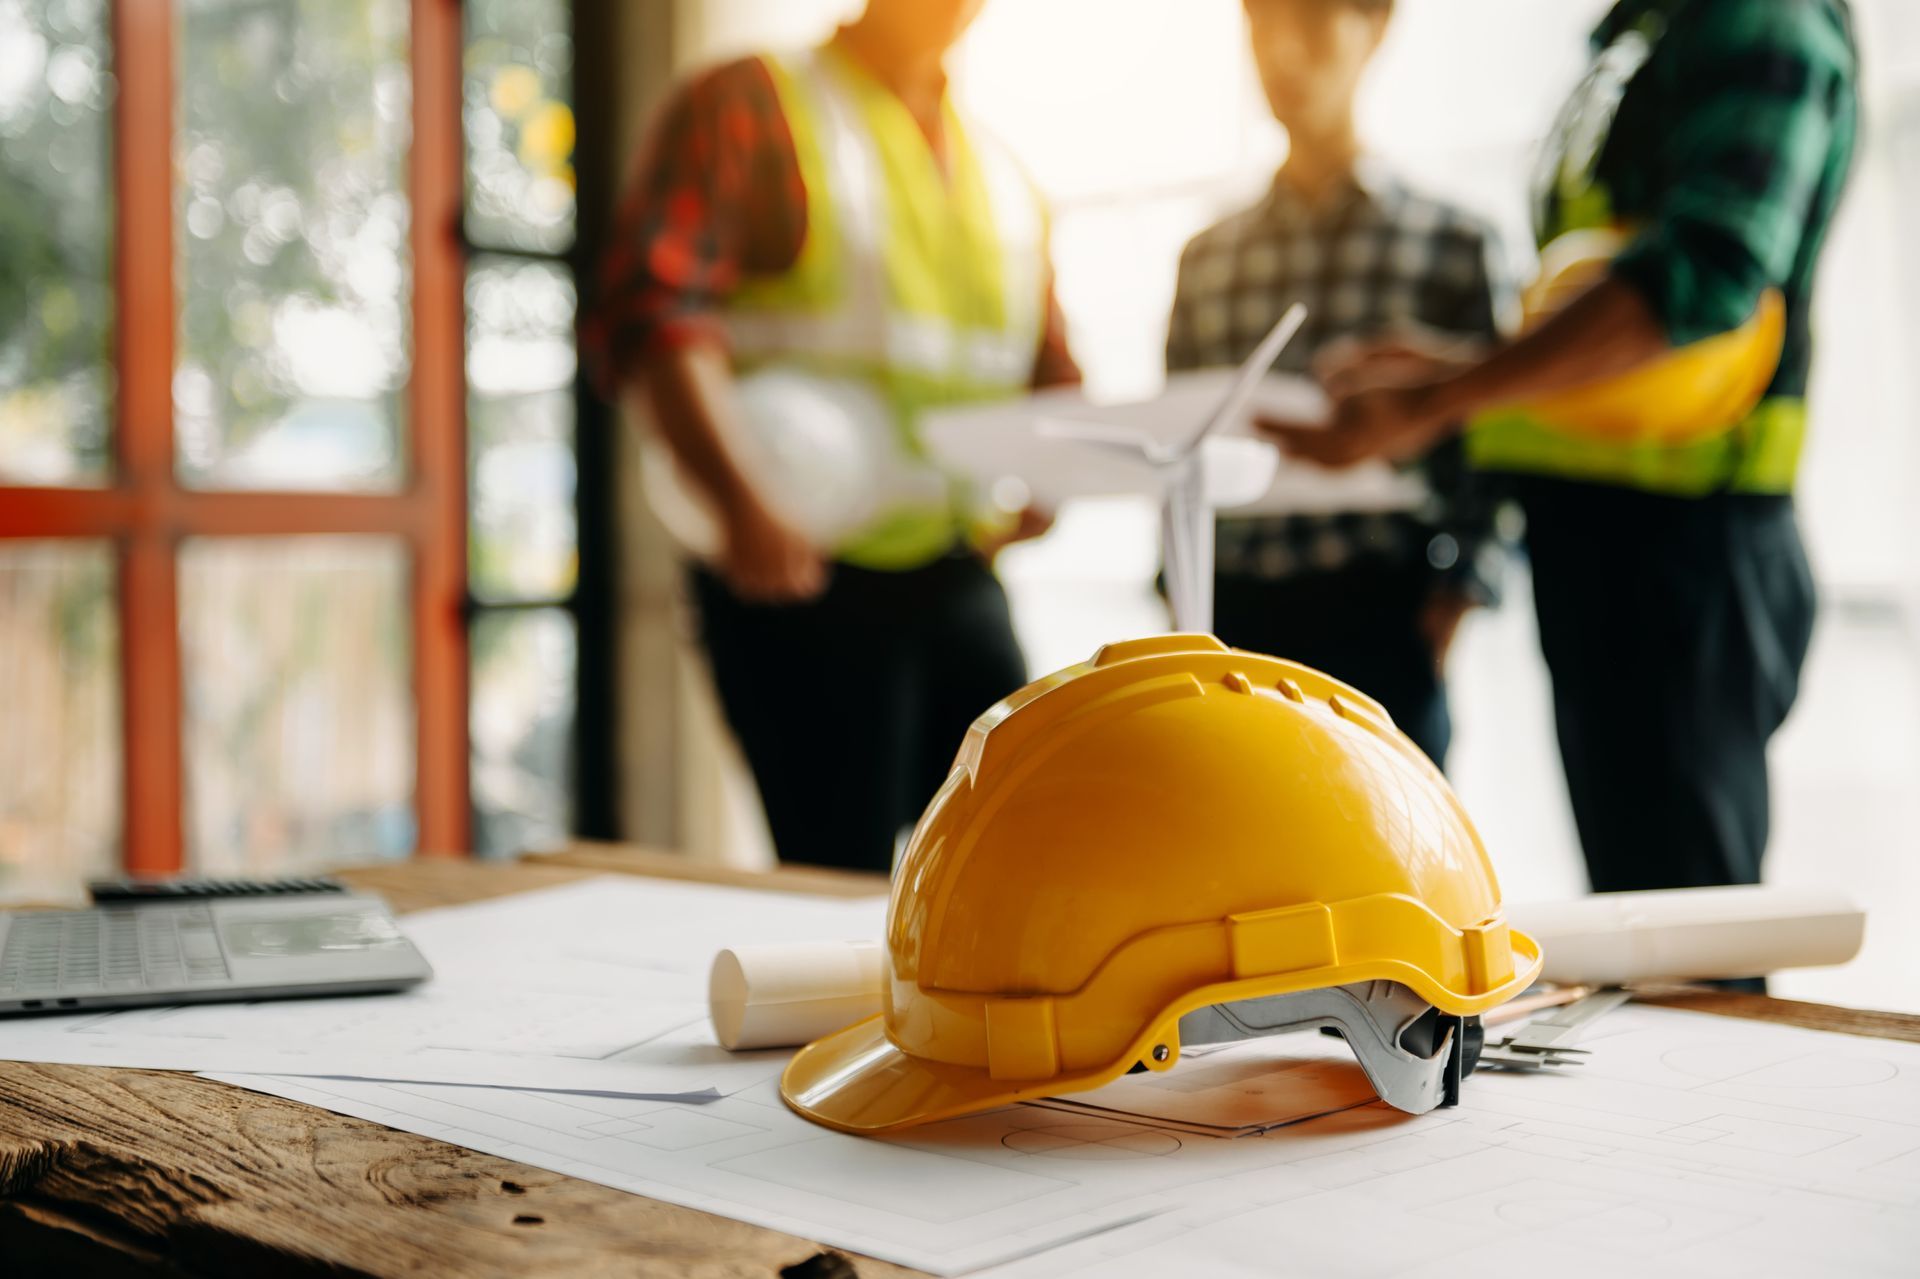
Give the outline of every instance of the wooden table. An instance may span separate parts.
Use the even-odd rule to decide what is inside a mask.
[[[0,1063],[0,1276],[305,1276],[775,1276],[815,1279],[916,1273],[874,1259],[846,1258],[789,1235],[629,1194],[367,1122],[179,1073]],[[871,894],[884,886],[876,877],[793,869],[764,874],[712,870],[663,854],[603,846],[582,847],[509,865],[433,860],[343,872],[356,887],[383,893],[401,911],[475,900],[570,882],[609,871],[839,895]],[[1920,1017],[1860,1012],[1751,996],[1677,994],[1658,1001],[1674,1006],[1920,1042]]]

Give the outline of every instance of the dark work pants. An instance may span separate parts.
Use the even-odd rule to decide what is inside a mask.
[[[758,605],[740,601],[714,575],[696,568],[689,577],[721,706],[755,776],[777,851],[783,861],[889,871],[897,833],[914,823],[946,777],[972,719],[1026,682],[1024,660],[1012,630],[1007,600],[999,581],[977,557],[966,553],[908,572],[877,572],[836,564],[823,597],[799,605]]]
[[[1557,729],[1572,805],[1594,890],[1613,891],[1758,882],[1770,823],[1766,745],[1794,703],[1815,613],[1814,588],[1789,497],[1744,495],[1674,498],[1606,486],[1530,478],[1517,486],[1527,517],[1541,645],[1552,677]]]
[[[1215,582],[1215,634],[1228,645],[1300,662],[1350,684],[1383,704],[1394,721],[1438,766],[1443,767],[1452,732],[1445,687],[1419,624],[1420,613],[1432,591],[1432,575],[1424,570],[1359,565],[1350,569],[1278,580],[1218,573]]]

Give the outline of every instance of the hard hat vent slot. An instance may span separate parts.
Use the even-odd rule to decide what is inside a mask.
[[[1213,635],[1194,633],[1172,633],[1110,643],[1104,646],[1095,654],[1091,664],[1096,668],[1109,666],[1123,661],[1170,654],[1225,654],[1230,649]]]

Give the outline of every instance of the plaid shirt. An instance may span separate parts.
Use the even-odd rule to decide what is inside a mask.
[[[582,329],[583,353],[598,385],[610,392],[646,355],[661,347],[698,342],[726,343],[718,314],[743,278],[784,274],[798,260],[807,230],[807,194],[787,122],[769,71],[760,58],[748,58],[715,68],[685,83],[662,108],[600,265],[599,300]],[[1077,382],[1080,375],[1068,349],[1064,323],[1049,282],[1048,319],[1032,377],[1035,386]]]
[[[1282,176],[1260,202],[1199,234],[1183,252],[1167,342],[1168,371],[1237,364],[1247,356],[1290,304],[1304,301],[1309,314],[1300,336],[1282,353],[1276,368],[1305,374],[1316,351],[1342,337],[1368,338],[1413,325],[1480,338],[1495,338],[1512,304],[1512,290],[1498,267],[1492,231],[1463,213],[1367,172],[1356,183],[1322,209],[1309,209]],[[1487,482],[1466,470],[1459,442],[1450,440],[1420,463],[1433,496],[1418,512],[1219,519],[1216,533],[1216,572],[1274,580],[1305,574],[1335,572],[1359,562],[1428,570],[1438,589],[1459,589],[1480,603],[1495,603],[1505,549],[1495,529],[1497,506]]]
[[[1751,315],[1766,287],[1781,287],[1789,313],[1786,346],[1769,396],[1804,396],[1811,353],[1809,314],[1815,265],[1848,172],[1858,130],[1857,53],[1846,0],[1620,0],[1594,34],[1595,64],[1563,112],[1545,151],[1536,186],[1538,232],[1545,241],[1563,229],[1615,220],[1644,229],[1614,261],[1611,272],[1644,294],[1676,346],[1736,328]]]

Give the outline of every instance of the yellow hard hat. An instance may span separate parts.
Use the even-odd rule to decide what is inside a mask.
[[[1439,1104],[1449,1056],[1457,1082],[1464,1021],[1518,994],[1540,969],[1538,945],[1505,924],[1497,882],[1483,847],[1448,784],[1374,700],[1300,664],[1230,649],[1209,635],[1168,635],[1106,646],[1091,661],[1034,682],[984,713],[969,730],[950,776],[921,818],[895,875],[888,915],[886,1012],[806,1046],[784,1072],[781,1093],[798,1113],[844,1132],[877,1132],[1107,1083],[1136,1065],[1171,1068],[1182,1046],[1312,1024],[1339,1027],[1386,1100],[1416,1112]]]
[[[1778,368],[1785,336],[1785,306],[1779,290],[1767,289],[1752,316],[1737,329],[1692,343],[1630,373],[1582,385],[1521,406],[1530,415],[1562,433],[1618,443],[1684,444],[1721,434],[1738,424],[1758,404]],[[1535,327],[1605,275],[1608,265],[1626,243],[1627,234],[1612,228],[1569,231],[1542,249],[1540,274],[1523,298],[1526,328]]]

